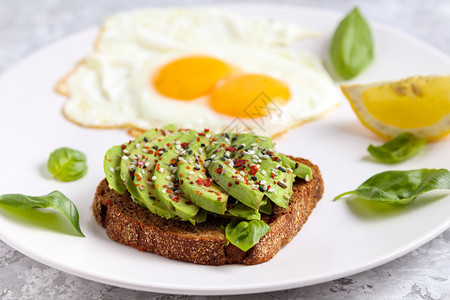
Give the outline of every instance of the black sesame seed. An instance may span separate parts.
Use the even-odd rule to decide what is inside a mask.
[[[194,167],[194,170],[198,170],[197,171],[201,169],[198,167]]]
[[[277,183],[280,187],[285,188],[287,188],[287,184],[286,186],[283,182],[279,181]]]
[[[219,164],[219,168],[222,169],[223,167],[223,165]]]
[[[190,150],[188,152],[190,156],[193,152],[193,150]]]
[[[251,148],[245,148],[244,150],[248,152],[250,149]]]
[[[225,133],[225,137],[229,139],[230,137],[228,133]]]
[[[225,161],[225,157],[221,157],[220,159],[221,161]]]
[[[151,147],[156,150],[159,148],[157,147],[159,146],[155,145]]]
[[[226,155],[223,155],[224,158],[229,159],[231,158],[229,156],[225,154]]]
[[[280,162],[281,160],[281,158],[279,156],[277,159],[277,162]]]
[[[242,149],[245,147],[242,145],[240,145],[237,149],[241,150]]]
[[[278,169],[279,170],[283,172],[286,172],[286,169],[282,168],[284,167],[279,166]]]
[[[149,141],[147,137],[144,137],[144,141],[147,142]]]
[[[265,190],[262,186],[259,186],[258,189],[262,192],[266,191]]]
[[[295,163],[295,168],[298,168],[299,164],[297,163]]]
[[[252,176],[251,178],[254,182],[255,180],[256,182],[257,178],[256,176]]]
[[[205,147],[206,146],[203,142],[201,145],[201,147]]]
[[[237,138],[235,135],[232,139],[232,141],[235,141]]]
[[[247,154],[244,152],[242,152],[241,155],[243,157]]]
[[[134,180],[135,176],[135,171],[137,170],[133,170],[130,172],[130,176],[131,180],[135,181]]]

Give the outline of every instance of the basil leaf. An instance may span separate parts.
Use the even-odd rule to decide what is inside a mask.
[[[56,178],[60,180],[65,182],[78,180],[84,176],[87,172],[86,157],[84,154],[76,150],[67,147],[63,147],[58,149],[51,153],[48,160],[47,167],[50,173]]]
[[[370,29],[368,24],[357,8],[354,8],[339,24],[335,32],[331,43],[330,52],[331,60],[338,74],[344,79],[350,79],[354,77],[370,64],[374,58],[374,48]]]
[[[353,194],[360,198],[368,200],[379,201],[394,204],[410,204],[417,196],[430,191],[440,189],[450,189],[450,172],[446,169],[418,169],[407,171],[387,171],[374,175],[362,184],[355,190],[340,194],[334,200],[338,199],[345,195]]]
[[[0,195],[0,204],[12,207],[24,209],[39,208],[46,208],[51,207],[60,211],[69,221],[75,229],[80,235],[84,237],[84,236],[79,225],[79,216],[78,211],[74,203],[69,199],[65,195],[58,191],[54,191],[46,195],[40,196],[29,196],[21,194],[8,194]]]
[[[397,163],[405,160],[415,155],[421,151],[427,143],[425,139],[416,138],[413,134],[409,133],[403,133],[394,139],[378,147],[370,145],[367,150],[373,157],[382,162],[387,163]]]
[[[225,231],[228,241],[242,250],[246,251],[253,247],[270,229],[269,225],[260,220],[242,221],[237,219],[233,219],[226,227]]]

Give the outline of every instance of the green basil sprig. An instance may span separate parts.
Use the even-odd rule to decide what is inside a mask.
[[[82,153],[76,150],[67,147],[63,147],[58,149],[51,153],[48,160],[47,167],[50,173],[56,178],[62,181],[66,182],[73,181],[77,180],[81,178],[85,175],[87,171],[86,156]]]
[[[419,153],[424,147],[427,143],[425,139],[421,139],[416,137],[410,133],[403,133],[394,139],[380,146],[376,146],[370,145],[367,150],[373,157],[380,161],[384,163],[397,163],[405,160]]]
[[[244,251],[246,251],[253,247],[260,239],[262,237],[269,231],[270,227],[264,222],[260,220],[242,221],[237,219],[233,219],[226,227],[225,231],[227,240],[232,244]]]
[[[450,172],[446,169],[419,169],[407,171],[388,171],[377,174],[373,176],[359,186],[356,190],[343,193],[334,198],[335,201],[345,195],[353,194],[362,199],[377,201],[394,204],[408,204],[415,200],[417,196],[430,191],[440,189],[450,189]]]
[[[29,196],[21,194],[8,194],[0,195],[0,204],[8,206],[22,209],[41,208],[46,208],[51,207],[60,211],[69,221],[75,229],[80,235],[84,237],[84,236],[79,225],[79,216],[78,211],[74,203],[62,193],[58,191],[54,191],[46,195],[40,196]]]
[[[331,43],[330,52],[331,60],[338,74],[344,79],[350,79],[354,77],[370,64],[374,58],[374,49],[371,32],[368,24],[357,8],[354,8],[339,24],[335,32]]]

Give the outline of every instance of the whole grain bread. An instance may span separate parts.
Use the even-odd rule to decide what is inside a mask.
[[[275,256],[283,246],[290,242],[299,231],[322,196],[324,190],[322,177],[318,167],[305,159],[289,157],[297,161],[310,166],[313,172],[313,179],[308,182],[297,178],[293,187],[293,194],[287,210],[273,204],[273,212],[271,216],[263,215],[262,219],[270,226],[270,230],[256,245],[246,252],[227,242],[225,235],[225,228],[229,220],[217,217],[209,216],[206,222],[198,224],[194,226],[187,222],[172,220],[167,220],[156,215],[132,201],[128,193],[120,194],[109,188],[106,178],[98,185],[92,207],[96,221],[102,226],[106,228],[106,233],[111,239],[142,251],[152,252],[173,259],[207,265],[239,264],[252,265],[266,262]]]

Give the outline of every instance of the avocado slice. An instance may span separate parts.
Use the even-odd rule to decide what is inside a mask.
[[[259,190],[257,185],[246,177],[245,173],[237,171],[234,167],[234,163],[229,150],[232,142],[243,137],[240,136],[227,134],[219,134],[215,136],[216,141],[212,141],[207,153],[209,162],[208,169],[210,174],[214,181],[231,196],[237,199],[245,205],[257,210],[260,206],[264,193]]]
[[[122,145],[117,145],[110,148],[105,154],[103,165],[106,178],[108,182],[109,187],[114,190],[120,194],[122,194],[126,191],[126,187],[123,181],[120,176],[120,166],[123,154]]]
[[[236,203],[232,203],[228,204],[227,209],[227,214],[248,220],[260,220],[261,216],[258,210],[252,208],[240,202],[236,201]]]
[[[146,132],[132,141],[128,143],[128,144],[123,151],[123,156],[120,165],[120,178],[123,180],[124,184],[134,200],[140,205],[145,207],[147,206],[141,197],[134,182],[135,172],[139,158],[142,154],[143,148],[139,146],[143,143],[149,142],[162,137],[172,134],[177,128],[173,125],[169,125],[159,129],[152,129]]]
[[[197,133],[196,131],[189,131],[178,138],[178,140],[165,144],[165,151],[158,160],[155,166],[154,177],[155,178],[154,182],[156,194],[158,198],[168,210],[176,212],[174,213],[183,220],[189,221],[193,224],[195,224],[197,215],[199,211],[199,207],[190,200],[183,196],[181,192],[178,188],[179,184],[175,174],[176,171],[175,166],[181,153],[176,147],[177,144],[190,143],[195,137]]]
[[[197,133],[197,136],[187,147],[178,161],[177,168],[177,177],[179,180],[180,188],[183,192],[186,198],[190,199],[195,204],[207,211],[219,214],[224,214],[227,206],[228,196],[218,185],[213,182],[211,177],[207,175],[207,170],[204,164],[207,158],[205,148],[210,145],[211,140],[205,136],[208,135],[208,131]]]
[[[274,155],[274,145],[270,138],[262,137],[249,134],[241,134],[237,135],[228,151],[230,158],[233,158],[233,165],[238,172],[244,176],[247,181],[251,181],[259,190],[266,195],[276,204],[282,207],[287,208],[293,192],[292,187],[294,179],[294,174],[283,166],[280,158]]]
[[[179,132],[165,137],[162,136],[152,142],[146,143],[140,148],[145,149],[137,165],[135,172],[134,183],[141,198],[144,202],[147,208],[154,213],[160,216],[168,219],[176,216],[175,212],[171,209],[167,209],[165,205],[158,198],[154,183],[155,178],[155,167],[165,150],[165,146],[173,142],[184,134]]]

